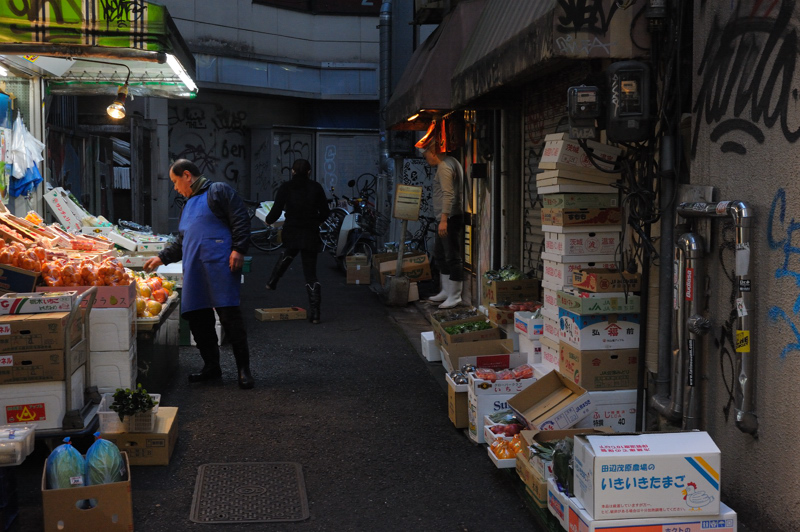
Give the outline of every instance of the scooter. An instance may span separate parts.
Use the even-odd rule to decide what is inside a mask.
[[[358,253],[365,254],[370,264],[377,247],[376,237],[364,229],[362,216],[365,204],[364,199],[360,198],[351,199],[346,196],[336,197],[332,186],[331,191],[335,206],[331,209],[331,213],[326,221],[321,226],[321,239],[323,243],[323,249],[329,251],[340,268],[344,269],[346,256]],[[356,183],[352,180],[347,184],[352,187]]]

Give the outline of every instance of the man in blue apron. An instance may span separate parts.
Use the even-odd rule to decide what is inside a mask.
[[[181,214],[178,240],[145,263],[144,269],[149,272],[164,264],[168,264],[182,260],[183,268],[183,285],[181,307],[182,316],[187,320],[204,363],[202,370],[188,376],[189,382],[203,382],[221,378],[220,356],[215,326],[215,309],[226,335],[230,338],[238,370],[238,382],[241,389],[253,389],[254,383],[249,366],[249,350],[243,316],[240,309],[240,273],[249,244],[250,220],[244,204],[234,189],[225,183],[212,182],[203,177],[195,164],[185,159],[180,159],[170,167],[170,177],[176,191],[187,199]]]

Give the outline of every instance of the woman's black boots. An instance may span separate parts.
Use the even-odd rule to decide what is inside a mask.
[[[270,278],[266,286],[267,290],[275,290],[279,280],[284,274],[294,258],[284,250],[274,267]]]
[[[320,323],[321,290],[321,286],[319,282],[315,282],[312,284],[306,284],[309,300],[309,305],[308,320],[312,323],[316,324]]]

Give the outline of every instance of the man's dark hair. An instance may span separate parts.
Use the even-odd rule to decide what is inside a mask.
[[[174,162],[170,168],[170,171],[177,176],[181,176],[184,172],[188,170],[194,177],[199,177],[201,173],[198,167],[192,162],[186,159],[179,159]]]

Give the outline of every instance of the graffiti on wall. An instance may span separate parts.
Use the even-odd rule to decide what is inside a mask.
[[[699,87],[693,109],[695,124],[691,148],[692,158],[696,154],[700,129],[703,124],[710,127],[709,139],[724,153],[746,154],[748,142],[765,143],[764,129],[778,128],[788,143],[795,143],[800,137],[800,126],[793,125],[791,115],[796,108],[798,96],[794,81],[798,50],[797,26],[792,22],[796,0],[783,0],[771,2],[756,1],[748,11],[738,2],[729,18],[723,22],[717,13],[709,25],[696,80]]]
[[[205,176],[213,180],[227,182],[245,197],[249,197],[249,166],[247,145],[249,133],[245,125],[247,121],[247,113],[244,109],[227,108],[220,104],[200,104],[193,102],[176,101],[169,104],[169,151],[170,161],[185,158],[194,162]],[[170,212],[172,217],[178,214]]]
[[[614,47],[624,43],[632,41],[634,45],[642,49],[648,45],[649,40],[643,15],[646,5],[640,5],[633,9],[620,9],[617,2],[610,2],[602,0],[557,0],[558,8],[555,31],[559,34],[555,39],[555,46],[560,54],[576,56],[599,57],[610,57]]]
[[[283,133],[275,133],[273,141],[276,149],[274,155],[273,167],[275,170],[272,180],[273,195],[282,182],[291,178],[291,169],[296,159],[304,159],[310,161],[313,167],[314,160],[311,151],[311,136],[307,134]]]
[[[434,217],[432,198],[432,186],[435,170],[430,166],[421,158],[408,158],[403,160],[402,166],[400,170],[399,182],[404,185],[417,186],[421,186],[423,190],[420,207],[420,216]],[[420,223],[417,221],[409,221],[407,229],[412,234],[416,234],[420,229]],[[428,235],[432,238],[434,235]]]
[[[780,266],[776,269],[774,274],[776,279],[788,279],[794,282],[793,290],[797,297],[789,313],[779,305],[772,306],[768,312],[770,320],[775,323],[782,323],[791,329],[793,340],[787,343],[782,349],[780,356],[783,360],[789,354],[796,351],[800,351],[800,331],[797,324],[797,319],[800,315],[800,251],[799,242],[794,242],[795,232],[800,238],[800,221],[796,221],[793,217],[787,221],[787,197],[785,189],[779,189],[774,196],[770,210],[767,227],[767,240],[771,249],[782,252],[783,260]]]

